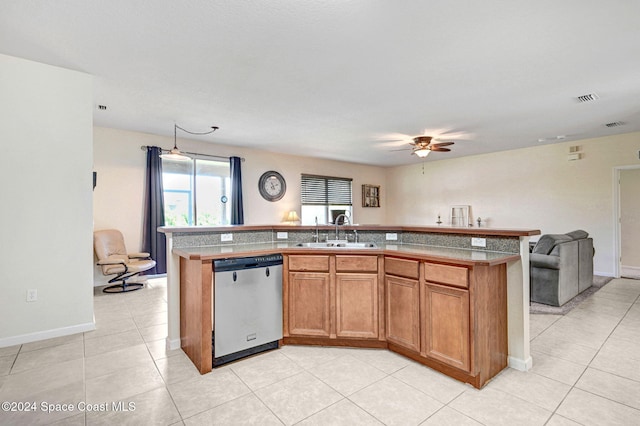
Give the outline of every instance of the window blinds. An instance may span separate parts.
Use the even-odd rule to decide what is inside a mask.
[[[302,205],[352,205],[352,179],[335,177],[311,175],[303,174],[301,182],[301,201]]]

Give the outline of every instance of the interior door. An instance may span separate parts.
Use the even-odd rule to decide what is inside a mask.
[[[640,279],[640,213],[640,172],[640,168],[626,169],[620,170],[619,193],[620,231],[620,276],[625,277]]]

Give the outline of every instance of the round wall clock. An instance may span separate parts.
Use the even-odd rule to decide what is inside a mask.
[[[281,199],[284,195],[286,191],[286,183],[282,175],[275,171],[267,171],[259,178],[258,188],[261,195],[265,200],[273,202]]]

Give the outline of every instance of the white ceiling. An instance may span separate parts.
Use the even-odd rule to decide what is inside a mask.
[[[173,122],[192,131],[203,131],[216,124],[221,130],[198,139],[215,143],[379,165],[411,164],[422,161],[387,140],[425,134],[455,141],[451,153],[432,153],[426,161],[553,143],[559,135],[569,140],[640,131],[640,2],[635,0],[475,0],[303,0],[191,0],[187,1],[129,0],[2,0],[0,6],[0,53],[90,73],[95,76],[95,125],[173,136]],[[590,93],[599,94],[597,102],[579,103],[575,97]],[[608,129],[604,124],[619,120],[627,125]],[[105,112],[97,109],[98,103],[109,107]]]

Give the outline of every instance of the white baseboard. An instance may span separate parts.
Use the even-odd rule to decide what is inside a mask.
[[[508,366],[511,368],[521,371],[527,371],[531,369],[533,364],[532,359],[533,358],[529,357],[525,360],[509,356],[508,359]]]
[[[0,338],[0,348],[39,341],[69,335],[96,330],[95,322],[81,324],[54,329],[3,338]]]
[[[621,268],[621,275],[624,276],[640,277],[640,267],[634,266],[628,266],[622,265]]]
[[[180,349],[181,347],[181,339],[176,339],[170,340],[167,336],[166,343],[167,350],[173,350]]]
[[[614,277],[615,279],[615,275],[611,272],[608,272],[594,271],[594,275],[609,277]]]

